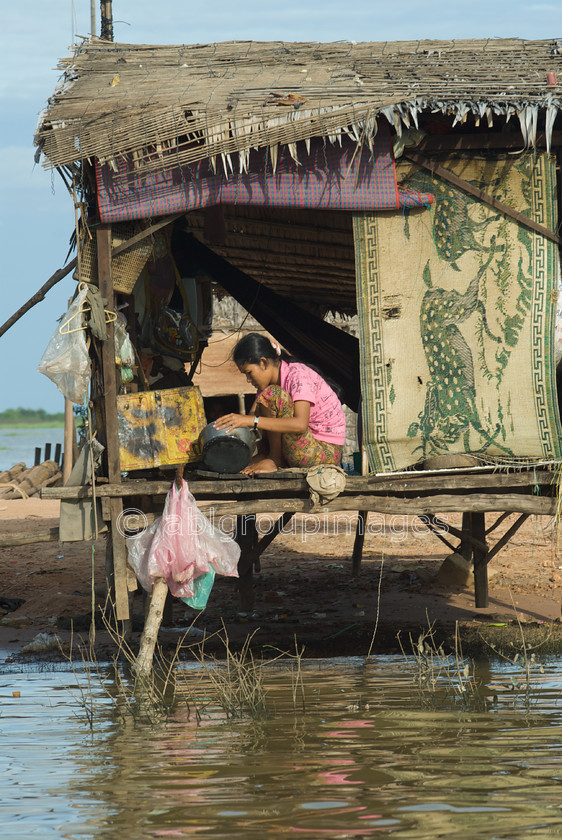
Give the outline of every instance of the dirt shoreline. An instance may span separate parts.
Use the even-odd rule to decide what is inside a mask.
[[[538,654],[562,653],[561,597],[562,593],[562,554],[549,517],[530,518],[490,564],[489,608],[475,609],[473,586],[439,586],[434,578],[449,550],[422,529],[416,519],[370,515],[360,576],[353,580],[350,573],[354,531],[353,516],[335,514],[322,517],[296,517],[292,533],[279,535],[261,558],[261,571],[255,575],[255,606],[253,614],[240,613],[235,579],[217,578],[207,609],[200,616],[175,599],[170,623],[162,628],[159,641],[164,650],[172,650],[193,621],[197,637],[206,634],[205,650],[219,657],[224,647],[216,634],[224,625],[231,645],[236,648],[252,633],[252,648],[267,655],[274,649],[295,650],[295,644],[311,657],[366,655],[370,648],[377,654],[400,652],[399,636],[408,653],[411,639],[432,624],[437,639],[451,646],[457,624],[465,653],[475,656],[495,654],[492,645],[508,654],[521,646],[521,633]],[[41,542],[0,549],[1,597],[24,601],[17,609],[0,610],[0,663],[35,659],[64,660],[58,647],[41,653],[22,653],[22,649],[39,635],[57,636],[67,648],[72,635],[75,647],[88,639],[92,597],[92,563],[98,608],[103,605],[102,588],[105,558],[105,538],[94,543]],[[0,534],[42,530],[58,525],[58,501],[32,499],[0,502]],[[99,661],[113,658],[116,649],[98,618],[95,647]],[[140,590],[133,599],[132,649],[139,643],[144,602]],[[498,540],[516,518],[509,516],[493,534]],[[450,515],[449,524],[458,525],[458,515]]]

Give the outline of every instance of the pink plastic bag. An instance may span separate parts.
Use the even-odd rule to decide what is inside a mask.
[[[143,587],[151,591],[154,580],[160,577],[165,578],[172,596],[183,598],[194,596],[193,585],[194,579],[209,572],[212,567],[217,574],[229,576],[238,576],[237,566],[241,548],[231,538],[214,527],[199,509],[184,480],[181,489],[177,490],[175,481],[167,496],[162,516],[142,534],[127,539],[130,563]]]

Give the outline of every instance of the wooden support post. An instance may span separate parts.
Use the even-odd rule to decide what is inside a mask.
[[[266,534],[260,539],[257,547],[258,555],[260,555],[270,544],[273,540],[282,530],[294,516],[294,512],[287,511],[280,517],[276,521],[270,532]]]
[[[493,532],[505,519],[511,515],[510,510],[501,514],[497,518],[491,526],[486,529],[486,535],[487,535]]]
[[[368,515],[368,510],[358,510],[358,516],[355,539],[352,554],[352,577],[356,578],[359,574],[364,544],[366,527]],[[369,466],[367,450],[363,444],[360,448],[361,456],[361,474],[364,476],[369,474]]]
[[[498,541],[494,547],[489,552],[487,556],[487,564],[491,561],[496,554],[505,546],[529,516],[529,514],[522,514],[512,525]]]
[[[41,448],[39,447],[35,447],[34,464],[34,466],[38,466],[41,462]]]
[[[117,415],[117,387],[113,327],[111,322],[108,326],[108,340],[101,343],[103,386],[102,408],[105,422],[105,441],[109,483],[121,484],[121,478]],[[112,498],[110,502],[111,522],[110,530],[112,546],[113,568],[113,580],[115,595],[116,619],[129,622],[129,602],[127,582],[127,554],[125,538],[118,526],[123,508],[122,499]],[[97,248],[99,287],[102,297],[106,299],[108,309],[114,309],[114,299],[111,262],[111,225],[102,224],[97,231]],[[125,633],[130,632],[130,627],[125,627]]]
[[[257,544],[255,552],[254,565],[255,572],[261,571],[261,567],[260,558],[262,553],[270,544],[285,526],[294,516],[294,512],[287,511],[278,518],[270,531],[261,538]]]
[[[73,412],[73,402],[65,397],[64,426],[64,447],[62,475],[63,485],[66,484],[71,474],[74,462],[73,451],[73,442],[75,438],[75,424]]]
[[[356,578],[359,574],[365,537],[366,524],[367,524],[368,511],[363,510],[358,512],[358,517],[355,537],[352,555],[352,577]]]
[[[252,610],[254,605],[253,578],[253,568],[256,556],[258,543],[258,537],[255,514],[237,516],[236,540],[241,549],[238,565],[239,580],[238,584],[241,609],[248,612]]]
[[[454,553],[456,553],[456,549],[443,535],[439,529],[440,526],[445,531],[447,530],[446,526],[434,517],[422,514],[418,517],[426,526],[431,532],[435,536],[449,548]]]
[[[561,246],[562,242],[561,237],[550,229],[528,217],[467,181],[461,178],[451,171],[439,165],[436,160],[426,158],[415,151],[404,151],[404,157],[427,169],[442,179],[478,198],[482,202],[498,210],[510,218],[512,218],[525,227],[537,232]]]
[[[52,449],[51,443],[46,443],[45,446],[45,451],[44,460],[50,460],[51,456],[51,447]]]
[[[55,446],[55,448],[54,461],[60,466],[62,448],[62,444],[58,442]]]
[[[488,586],[487,563],[487,552],[480,547],[473,547],[474,567],[475,603],[477,608],[484,608],[488,606]],[[472,512],[472,536],[481,543],[485,542],[485,512]]]
[[[461,529],[463,536],[461,537],[461,541],[457,549],[457,553],[463,557],[468,562],[472,561],[474,548],[470,540],[467,540],[465,535],[472,535],[472,512],[463,512]]]

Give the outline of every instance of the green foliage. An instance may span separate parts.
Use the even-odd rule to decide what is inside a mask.
[[[32,409],[19,407],[8,409],[0,413],[0,426],[15,426],[23,424],[30,425],[50,423],[56,424],[60,424],[64,423],[64,413],[49,414],[43,409]]]

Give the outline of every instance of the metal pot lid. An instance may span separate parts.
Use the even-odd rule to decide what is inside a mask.
[[[249,447],[238,437],[233,435],[213,439],[209,441],[204,445],[202,453],[203,464],[211,471],[218,473],[238,473],[248,465],[252,457],[252,453]]]

